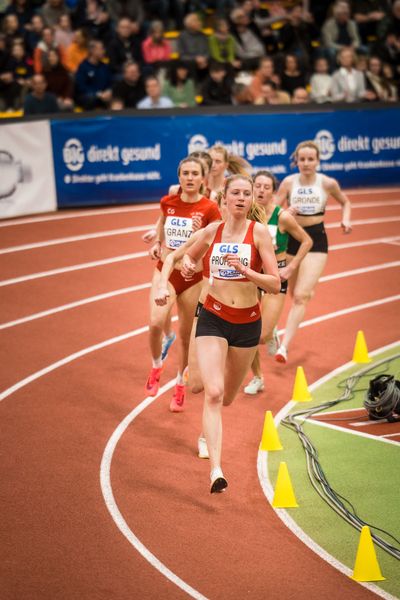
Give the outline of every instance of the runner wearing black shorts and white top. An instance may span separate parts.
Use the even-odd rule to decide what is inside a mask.
[[[286,363],[288,347],[304,317],[307,304],[314,294],[315,287],[324,269],[327,260],[328,242],[323,222],[327,200],[330,195],[342,206],[342,215],[341,224],[343,233],[347,234],[351,232],[351,202],[341,189],[337,181],[316,171],[319,164],[319,149],[316,143],[312,141],[304,141],[299,144],[294,153],[294,161],[299,170],[298,174],[290,175],[283,180],[277,194],[277,204],[283,205],[287,203],[299,224],[306,231],[313,241],[313,246],[304,258],[289,280],[289,290],[292,296],[292,305],[287,319],[284,337],[275,357],[278,362]],[[295,256],[299,246],[299,242],[290,236],[287,251],[288,263]]]
[[[235,397],[254,357],[261,331],[261,319],[257,288],[260,287],[268,292],[277,294],[280,289],[280,278],[271,239],[264,225],[248,220],[247,215],[252,204],[253,185],[250,178],[236,174],[227,179],[224,187],[227,215],[226,223],[210,224],[198,235],[198,239],[188,250],[182,273],[189,276],[195,272],[196,265],[203,257],[210,262],[210,290],[199,315],[196,334],[197,355],[205,393],[203,416],[203,428],[209,452],[211,473],[211,492],[220,492],[228,486],[221,469],[222,422],[222,406],[231,404]]]

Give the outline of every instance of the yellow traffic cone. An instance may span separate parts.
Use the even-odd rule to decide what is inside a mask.
[[[295,382],[293,390],[292,400],[297,402],[308,401],[312,400],[312,397],[308,389],[307,381],[302,367],[297,367]]]
[[[291,482],[286,462],[281,462],[279,467],[272,506],[276,508],[293,508],[298,506]]]
[[[352,579],[362,582],[373,581],[381,581],[386,579],[382,575],[377,559],[369,527],[367,526],[363,526],[361,532]]]
[[[368,363],[372,360],[369,358],[368,351],[364,335],[362,331],[358,331],[357,334],[352,361],[358,363]]]
[[[282,450],[283,448],[280,441],[278,433],[275,426],[271,411],[267,411],[265,415],[264,424],[261,443],[259,449],[265,451],[269,451]]]

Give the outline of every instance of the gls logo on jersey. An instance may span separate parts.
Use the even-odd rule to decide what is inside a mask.
[[[172,226],[182,227],[186,227],[188,223],[188,219],[181,218],[177,217],[171,219],[170,224]]]
[[[238,253],[239,249],[237,244],[221,244],[219,248],[219,251],[223,254],[236,254]]]

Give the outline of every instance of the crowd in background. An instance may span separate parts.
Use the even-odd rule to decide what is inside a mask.
[[[262,2],[253,0],[0,0],[0,112],[23,110],[25,114],[45,114],[61,111],[136,108],[140,109],[227,105],[257,105],[303,103],[397,101],[400,82],[400,0],[308,0],[299,4],[295,0]]]

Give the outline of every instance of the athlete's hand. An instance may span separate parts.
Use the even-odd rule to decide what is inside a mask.
[[[152,229],[150,230],[144,234],[143,233],[142,239],[145,243],[149,243],[153,241],[155,238],[157,234],[157,233],[155,229]]]
[[[150,249],[149,252],[149,254],[152,260],[157,260],[161,258],[161,244],[158,240]]]
[[[281,281],[287,281],[292,275],[295,270],[295,266],[294,268],[291,264],[289,264],[284,267],[278,269]]]
[[[166,305],[170,294],[167,287],[160,286],[157,290],[155,294],[154,299],[155,302],[158,306],[162,306]]]
[[[192,231],[194,232],[200,229],[202,225],[202,218],[199,216],[197,215],[192,217]]]
[[[234,268],[237,271],[242,274],[245,274],[246,268],[241,262],[239,258],[236,254],[228,254],[223,257],[229,266]]]
[[[182,259],[182,263],[181,272],[182,275],[185,280],[190,280],[193,276],[195,272],[196,265],[189,256],[185,254]]]
[[[290,215],[295,216],[298,214],[297,210],[294,206],[290,206],[285,209]]]
[[[342,231],[345,234],[349,234],[352,232],[352,228],[349,222],[343,222],[341,223]]]

